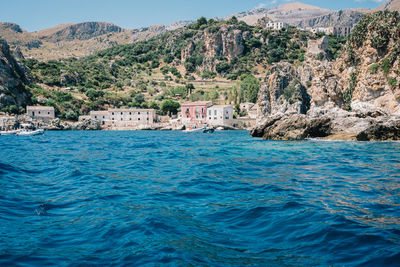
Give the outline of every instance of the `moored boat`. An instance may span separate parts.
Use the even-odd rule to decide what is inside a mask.
[[[31,131],[27,130],[23,130],[23,131],[17,133],[16,135],[23,136],[29,136],[42,135],[44,134],[44,130],[42,129],[38,129]]]
[[[22,131],[21,129],[17,129],[17,130],[1,131],[0,130],[0,135],[15,135]]]

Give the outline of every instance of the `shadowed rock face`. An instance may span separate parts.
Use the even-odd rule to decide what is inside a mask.
[[[388,120],[390,121],[378,123],[373,125],[367,129],[359,133],[356,137],[358,141],[369,141],[374,140],[378,141],[389,140],[400,140],[400,120]]]
[[[26,105],[29,99],[28,93],[25,89],[24,85],[29,83],[24,66],[20,65],[15,59],[12,55],[9,46],[5,40],[0,39],[0,108],[12,105],[22,106]]]
[[[71,25],[58,31],[50,36],[43,37],[44,39],[48,39],[54,41],[69,40],[87,40],[97,36],[103,35],[109,33],[121,32],[122,28],[118,26],[109,23],[99,22],[85,22]]]
[[[22,33],[23,31],[20,27],[20,26],[14,23],[4,22],[5,23],[0,23],[0,26],[4,29],[8,29],[13,31],[17,33]]]

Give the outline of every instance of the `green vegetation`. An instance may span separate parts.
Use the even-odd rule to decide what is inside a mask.
[[[353,95],[353,93],[357,85],[358,72],[352,72],[350,76],[350,83],[349,88],[346,89],[343,96],[344,98],[345,106],[346,110],[351,111],[351,106]]]
[[[177,114],[179,107],[180,109],[180,105],[179,103],[175,101],[170,99],[165,99],[161,104],[160,108],[163,114],[165,115],[169,115],[169,116],[173,114]]]

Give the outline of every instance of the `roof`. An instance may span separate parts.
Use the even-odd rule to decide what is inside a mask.
[[[205,106],[203,105],[211,106],[212,104],[212,102],[210,101],[200,101],[196,102],[189,102],[181,104],[181,106]]]
[[[213,105],[209,108],[233,108],[233,106],[231,105]]]
[[[27,110],[45,110],[54,111],[54,107],[50,106],[27,106]]]
[[[143,109],[133,108],[121,109],[113,108],[115,109],[110,108],[109,110],[108,108],[108,112],[147,112],[147,111],[151,112],[155,112],[155,109]]]
[[[108,114],[108,111],[103,111],[105,110],[101,111],[90,111],[90,114],[93,115],[99,114],[103,115],[104,113],[104,115]]]

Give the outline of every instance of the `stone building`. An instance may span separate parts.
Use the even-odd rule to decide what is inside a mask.
[[[352,27],[346,26],[342,26],[338,27],[334,27],[333,30],[333,34],[337,36],[346,37],[350,35],[352,31]]]
[[[127,109],[109,109],[106,111],[90,111],[90,118],[96,120],[100,121],[101,127],[106,128],[120,130],[127,130],[136,128],[141,127],[152,126],[156,120],[156,113],[154,109],[140,109],[131,108]]]
[[[198,101],[200,102],[183,103],[181,106],[182,119],[182,123],[185,125],[192,124],[202,124],[206,123],[207,111],[208,107],[212,106],[212,102],[208,101]]]
[[[55,118],[55,112],[54,107],[44,106],[27,106],[26,111],[27,111],[26,114],[30,117],[35,120],[39,120],[41,121],[48,122]]]
[[[229,105],[214,105],[212,106],[207,108],[207,117],[206,121],[209,125],[216,126],[232,126],[234,122],[234,120],[233,116],[234,110],[233,106]]]
[[[310,40],[308,41],[308,45],[307,52],[314,55],[318,55],[318,54],[326,52],[329,49],[328,38],[325,36],[317,40]]]

